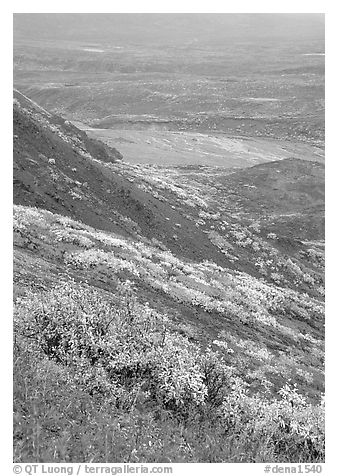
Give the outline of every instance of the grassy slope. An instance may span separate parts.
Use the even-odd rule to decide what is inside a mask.
[[[49,366],[59,382],[73,380],[72,366],[64,367],[50,355],[51,360],[39,356],[39,345],[28,340],[21,327],[21,316],[26,316],[38,309],[60,281],[76,280],[74,286],[89,286],[88,293],[96,292],[98,300],[123,300],[116,289],[126,280],[133,281],[138,302],[168,316],[167,331],[170,335],[178,335],[203,349],[210,347],[232,370],[232,378],[243,378],[250,387],[242,405],[250,404],[246,398],[268,398],[266,405],[272,405],[279,389],[290,380],[313,402],[317,402],[323,389],[323,231],[321,223],[323,197],[322,166],[304,161],[287,161],[262,165],[225,175],[223,168],[194,167],[168,168],[136,166],[115,162],[116,152],[101,149],[71,125],[38,109],[18,95],[14,117],[15,267],[15,294],[18,319],[16,416],[21,425],[24,414],[28,425],[16,435],[17,460],[88,460],[90,451],[86,441],[70,449],[69,437],[78,434],[79,415],[72,398],[84,399],[86,425],[103,425],[98,415],[107,401],[90,395],[88,382],[71,391],[69,399],[56,388],[50,389],[61,412],[70,403],[73,422],[63,440],[59,429],[52,431],[46,412],[52,411],[45,395],[36,397],[45,403],[38,416],[32,417],[33,400],[25,400],[21,379],[28,375],[40,385],[41,370]],[[261,447],[258,432],[256,449],[246,447],[248,441],[239,442],[238,435],[245,432],[243,428],[212,437],[198,408],[196,419],[190,427],[179,412],[159,402],[157,395],[156,412],[150,400],[136,411],[134,403],[115,407],[111,422],[104,418],[105,424],[113,430],[122,417],[128,420],[129,437],[136,438],[133,444],[141,461],[158,461],[164,459],[165,434],[172,434],[170,461],[240,461],[244,454],[256,461],[293,458],[305,460],[323,458],[313,453],[291,454],[279,447],[275,437]],[[96,441],[97,448],[91,455],[98,462],[104,457],[134,461],[123,433],[119,433],[122,448],[113,445],[106,455],[102,455],[102,441]],[[136,437],[140,429],[140,410],[154,439],[163,445],[154,452],[141,450],[142,444]],[[295,235],[287,213],[300,214],[305,225],[310,216],[316,218],[317,227]],[[30,446],[39,425],[54,451],[54,457],[42,444],[40,455]],[[259,204],[252,208],[258,196],[252,192],[262,183],[266,185]],[[272,202],[275,186],[283,193],[283,202]],[[55,294],[62,308],[64,289]],[[27,367],[26,353],[37,358]],[[210,438],[210,452],[201,449]],[[175,418],[182,418],[177,434]],[[167,414],[156,419],[159,408]],[[303,209],[300,204],[307,202],[312,207]],[[52,321],[56,315],[46,307]],[[28,444],[22,443],[28,434]]]

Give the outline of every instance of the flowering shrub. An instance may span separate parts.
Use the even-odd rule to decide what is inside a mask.
[[[56,241],[60,242],[69,243],[88,249],[94,247],[94,244],[92,240],[86,236],[83,235],[79,233],[74,233],[67,229],[59,229],[59,228],[53,231],[56,238]]]
[[[311,275],[308,273],[304,273],[303,276],[303,281],[306,283],[313,285],[315,285],[315,278]]]
[[[283,277],[280,273],[274,272],[273,271],[270,276],[272,280],[278,284],[283,283],[285,281]]]
[[[253,250],[256,252],[258,252],[260,250],[260,246],[257,242],[253,242],[252,245]]]
[[[250,226],[249,224],[249,228],[253,230],[257,233],[260,233],[261,229],[260,228],[260,224],[257,222],[252,223]]]
[[[276,234],[272,232],[270,233],[268,233],[267,236],[268,239],[276,240],[278,238]]]
[[[233,349],[229,348],[227,342],[218,340],[217,339],[213,341],[213,345],[214,344],[225,351],[225,352],[230,354],[234,353]]]
[[[67,282],[48,292],[37,295],[31,294],[18,301],[15,322],[19,334],[26,338],[33,338],[43,352],[58,363],[74,368],[76,379],[101,392],[112,392],[116,395],[119,385],[135,385],[139,382],[143,382],[153,398],[175,408],[184,407],[190,404],[203,404],[207,395],[207,390],[203,381],[203,374],[198,362],[198,348],[182,337],[166,333],[165,317],[159,315],[146,306],[139,305],[134,299],[130,285],[127,283],[120,288],[121,296],[119,305],[103,299],[94,289]]]
[[[312,445],[319,453],[301,453],[304,461],[322,457],[322,450],[302,434],[309,405],[296,408],[279,396],[272,400],[277,382],[294,378],[306,388],[317,376],[313,369],[322,365],[324,349],[320,340],[312,336],[311,326],[320,326],[324,315],[322,302],[306,294],[290,289],[269,283],[243,272],[235,271],[210,261],[196,262],[180,258],[153,241],[135,241],[95,229],[65,217],[29,207],[15,206],[14,211],[14,229],[38,243],[47,252],[57,240],[64,262],[74,271],[81,268],[89,277],[98,276],[116,283],[116,273],[127,271],[134,277],[136,289],[140,284],[165,292],[172,300],[208,313],[201,319],[224,321],[225,326],[236,330],[233,335],[220,335],[212,340],[214,352],[207,348],[204,352],[189,340],[172,332],[164,316],[154,312],[148,305],[139,305],[129,284],[123,285],[113,299],[102,292],[90,287],[69,282],[56,287],[51,291],[27,295],[17,301],[15,323],[20,342],[27,342],[57,366],[67,369],[69,381],[74,382],[95,398],[102,398],[120,412],[134,412],[137,407],[161,409],[181,421],[196,415],[214,415],[214,424],[220,427],[219,440],[229,437],[241,439],[240,435],[256,435],[258,442],[265,441],[267,454],[272,458],[291,456],[290,449],[297,437],[297,445]],[[258,237],[250,246],[258,242],[260,249],[256,264],[269,271],[268,276],[281,278],[287,260],[275,253]],[[253,345],[254,339],[239,339],[238,328],[244,334],[255,335],[265,326],[263,343]],[[290,357],[270,351],[284,342],[292,349]],[[224,237],[213,230],[208,237],[218,243]],[[322,429],[311,429],[312,433],[322,445]],[[186,334],[195,341],[201,338],[196,328]],[[242,233],[250,241],[254,235],[233,226],[235,232]],[[237,378],[243,374],[252,388],[246,393],[246,385]],[[257,427],[248,425],[251,418],[257,418]],[[253,396],[257,388],[265,394]],[[321,411],[314,405],[313,410],[319,416]],[[286,422],[284,427],[280,426],[281,418]],[[281,415],[275,422],[277,410]],[[289,407],[294,409],[289,416]],[[251,407],[257,405],[255,413]],[[293,326],[288,324],[291,317]]]
[[[114,301],[93,288],[70,281],[61,284],[49,291],[30,293],[16,301],[15,328],[18,348],[30,349],[31,355],[44,355],[57,366],[48,365],[55,378],[60,382],[68,375],[67,393],[77,386],[79,398],[84,400],[83,390],[92,402],[98,401],[101,409],[109,402],[110,413],[116,411],[122,412],[123,418],[135,412],[139,404],[148,413],[160,408],[170,413],[186,430],[191,429],[190,446],[198,448],[194,433],[205,434],[207,421],[213,425],[212,434],[226,447],[228,437],[240,447],[242,440],[260,442],[269,460],[293,460],[296,456],[298,461],[322,461],[324,456],[324,419],[322,406],[309,405],[296,388],[286,384],[280,391],[280,398],[267,399],[261,395],[251,395],[246,384],[236,375],[234,367],[227,365],[219,353],[207,348],[204,352],[196,345],[169,330],[166,316],[158,314],[147,305],[142,305],[137,302],[131,282],[121,283]],[[234,343],[245,346],[248,357],[258,358],[265,362],[273,362],[271,355],[266,349],[232,339]],[[232,354],[224,335],[213,343],[225,354]],[[25,432],[31,418],[37,418],[36,405],[34,416],[27,415],[22,423],[21,432]],[[114,439],[122,437],[122,429],[114,423]],[[53,406],[58,405],[59,391],[53,391]],[[64,413],[74,403],[70,402],[62,408]],[[106,426],[110,420],[106,415],[104,419]],[[99,418],[91,411],[92,418]],[[128,433],[129,440],[134,435]],[[57,387],[62,390],[65,384]],[[225,457],[219,456],[221,462]]]
[[[254,438],[261,438],[268,446],[272,445],[275,453],[283,455],[280,461],[284,459],[290,461],[320,461],[324,454],[324,415],[322,407],[307,404],[303,396],[299,394],[296,386],[291,387],[287,383],[280,391],[281,399],[266,400],[257,396],[249,396],[246,388],[241,387],[236,391],[230,394],[223,407],[224,417],[233,427],[234,432],[244,431],[248,432],[253,431]]]
[[[49,230],[51,241],[56,239],[77,246],[83,250],[65,251],[63,255],[65,263],[76,269],[88,270],[96,268],[106,274],[126,271],[139,278],[155,289],[160,289],[179,302],[193,305],[210,313],[215,312],[246,324],[255,325],[255,323],[272,326],[284,335],[289,334],[293,339],[297,339],[297,330],[288,333],[287,327],[278,325],[278,316],[297,316],[303,320],[323,317],[324,312],[322,303],[304,294],[270,285],[245,273],[238,273],[210,262],[195,263],[182,260],[169,251],[165,251],[145,243],[128,240],[118,236],[98,231],[68,218],[53,214],[49,212],[28,207],[15,206],[14,211],[14,228],[27,235],[33,224],[38,227],[40,240]],[[256,266],[266,273],[276,260],[274,256],[270,259],[262,258],[264,251],[257,259]],[[290,260],[281,260],[281,265],[288,267],[308,281],[312,281],[312,276],[308,277]],[[220,246],[228,246],[227,242],[214,230],[208,235]],[[279,285],[285,285],[284,276],[275,270],[270,272],[270,277]],[[247,237],[249,232],[244,233],[241,227],[233,225],[233,231]],[[318,285],[318,292],[323,294],[324,290]],[[50,231],[46,225],[51,224]],[[267,257],[271,251],[269,247]]]
[[[135,275],[139,277],[139,272],[135,266],[133,262],[114,257],[113,252],[105,252],[101,250],[94,250],[92,249],[81,252],[69,253],[66,254],[64,259],[66,264],[71,265],[78,269],[87,269],[95,267],[99,265],[104,265],[108,268],[116,272],[122,270],[126,270]]]
[[[74,198],[73,199],[83,200],[84,199],[84,195],[81,193],[79,189],[75,190],[70,189],[69,191],[70,195]]]

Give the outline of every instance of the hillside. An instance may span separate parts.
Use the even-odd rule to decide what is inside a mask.
[[[164,199],[159,200],[156,195],[148,192],[144,184],[140,187],[134,183],[133,172],[122,166],[106,166],[114,163],[122,157],[114,148],[107,148],[94,140],[88,139],[86,135],[67,121],[38,109],[17,93],[14,108],[14,203],[35,206],[66,215],[103,230],[116,232],[135,238],[141,236],[151,240],[165,241],[164,245],[176,252],[191,257],[225,259],[218,249],[210,245],[208,237],[187,218]],[[169,186],[164,194],[172,202],[171,191]],[[172,223],[177,224],[174,234],[172,228]]]
[[[320,402],[324,386],[324,166],[317,162],[288,158],[240,169],[204,165],[168,166],[129,164],[115,148],[99,143],[67,121],[41,108],[17,91],[14,95],[14,232],[15,366],[15,461],[94,461],[111,460],[143,462],[160,461],[323,461],[323,410]],[[30,432],[36,421],[42,436],[38,447]]]

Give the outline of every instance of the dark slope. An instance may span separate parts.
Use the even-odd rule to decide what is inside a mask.
[[[115,149],[109,149],[88,138],[86,134],[58,116],[52,115],[16,92],[14,108],[14,203],[18,204],[34,206],[69,216],[86,224],[103,230],[116,232],[128,236],[142,235],[150,240],[155,238],[176,253],[198,260],[211,259],[221,262],[227,261],[216,247],[210,246],[210,242],[204,233],[198,229],[181,213],[157,199],[111,169],[106,163],[121,157]],[[173,232],[171,223],[179,223],[180,227]]]
[[[14,98],[14,110],[13,112],[14,126],[21,124],[21,133],[25,135],[23,139],[27,141],[29,147],[41,148],[41,143],[36,141],[40,129],[42,129],[51,142],[55,141],[56,137],[60,137],[68,144],[77,145],[80,151],[86,151],[91,154],[96,158],[104,162],[114,162],[115,160],[122,159],[121,153],[115,148],[106,146],[105,144],[87,136],[86,133],[76,128],[73,124],[57,115],[50,113],[19,91],[14,90],[13,96]],[[47,133],[54,132],[53,136]],[[33,129],[35,135],[31,135]],[[73,135],[73,141],[70,140]],[[59,146],[62,143],[58,142]]]

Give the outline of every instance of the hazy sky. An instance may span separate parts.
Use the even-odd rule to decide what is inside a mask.
[[[244,39],[267,38],[284,40],[301,39],[324,39],[324,14],[192,14],[48,14],[14,14],[14,39],[51,40],[62,40],[99,41],[141,44],[147,43],[168,44],[199,42],[218,42],[231,38]]]

